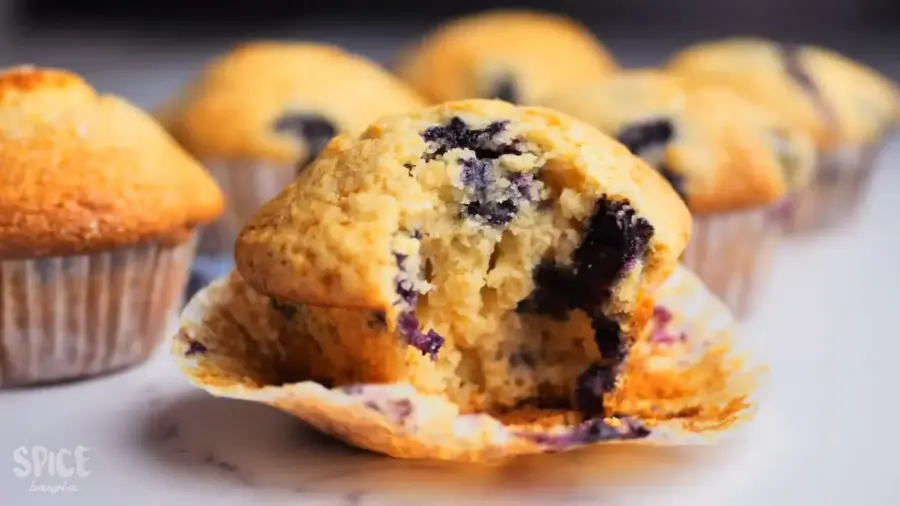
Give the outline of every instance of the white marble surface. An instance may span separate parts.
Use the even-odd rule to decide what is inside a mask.
[[[900,145],[896,142],[885,158],[858,223],[832,233],[791,240],[780,253],[764,306],[743,328],[742,339],[765,358],[772,367],[759,418],[734,441],[711,449],[661,449],[595,448],[574,453],[521,459],[510,463],[476,466],[395,461],[354,450],[315,434],[285,415],[264,407],[213,398],[186,385],[163,352],[148,364],[117,375],[77,384],[0,393],[0,463],[0,505],[193,504],[211,501],[215,504],[416,504],[483,503],[487,504],[706,505],[893,505],[900,495],[894,459],[900,449],[900,435],[888,425],[899,415],[896,390],[900,377],[895,357],[900,351],[897,328],[900,236],[896,221],[900,211]],[[33,477],[19,478],[12,473],[14,449],[36,445],[55,449],[90,447],[89,476],[67,480],[79,490],[57,493],[29,492]],[[42,477],[38,484],[60,484],[62,479]]]

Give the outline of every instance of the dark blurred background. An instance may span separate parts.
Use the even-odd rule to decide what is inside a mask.
[[[499,7],[527,7],[571,15],[595,30],[624,64],[632,66],[657,64],[680,46],[699,40],[737,34],[766,36],[790,42],[809,42],[832,47],[900,79],[900,0],[517,0],[457,0],[452,2],[337,0],[129,0],[0,0],[0,64],[25,63],[65,66],[83,74],[99,88],[128,96],[145,107],[161,100],[208,59],[243,38],[305,38],[336,43],[390,65],[397,50],[448,17]]]

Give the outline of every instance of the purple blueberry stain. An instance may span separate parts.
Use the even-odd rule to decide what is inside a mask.
[[[673,344],[671,343],[683,342],[687,340],[687,335],[683,332],[672,332],[669,326],[673,319],[673,314],[667,308],[660,306],[656,306],[652,315],[653,331],[651,336],[651,340],[656,343]]]
[[[568,448],[606,441],[643,439],[651,434],[650,430],[636,420],[627,418],[618,418],[616,424],[612,424],[601,418],[587,420],[578,425],[572,427],[565,432],[558,434],[547,434],[521,431],[517,435],[540,445],[547,446],[549,451],[560,451]]]
[[[363,394],[365,390],[365,385],[346,385],[339,388],[344,393],[348,395],[354,396]]]
[[[189,357],[197,355],[203,355],[208,352],[208,348],[203,344],[198,341],[192,339],[188,339],[188,348],[184,354],[185,357]]]
[[[532,173],[513,172],[508,175],[507,178],[516,195],[521,199],[528,201],[533,200],[532,189],[534,185],[535,175]]]
[[[445,341],[443,337],[432,329],[423,332],[420,328],[419,318],[414,313],[419,300],[419,293],[415,286],[413,275],[417,276],[421,273],[409,273],[406,268],[405,263],[407,255],[394,252],[394,256],[399,271],[395,279],[395,291],[398,295],[398,299],[395,304],[401,309],[397,318],[397,329],[409,344],[434,360]],[[417,230],[410,233],[410,237],[421,239],[421,233]]]

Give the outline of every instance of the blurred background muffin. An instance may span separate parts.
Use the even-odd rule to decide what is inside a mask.
[[[653,69],[621,72],[590,84],[564,90],[544,101],[544,105],[583,119],[619,141],[661,173],[686,201],[694,217],[694,233],[681,260],[695,272],[740,316],[746,316],[756,295],[761,292],[758,280],[767,275],[780,231],[781,201],[793,185],[802,186],[808,178],[814,159],[812,143],[802,130],[795,128],[722,87],[688,87],[678,78]]]
[[[157,111],[158,118],[177,140],[207,167],[222,187],[227,199],[225,215],[202,234],[200,250],[203,254],[231,257],[237,233],[244,222],[260,205],[275,195],[295,177],[298,170],[310,162],[337,132],[361,129],[382,115],[408,111],[424,106],[425,102],[407,86],[372,62],[331,45],[309,43],[253,42],[241,44],[208,65],[203,72]]]
[[[810,186],[793,196],[787,216],[787,228],[792,231],[806,231],[843,223],[855,216],[863,191],[882,145],[900,117],[900,92],[890,80],[867,67],[827,49],[809,46],[792,46],[756,38],[736,38],[689,47],[673,57],[668,68],[691,82],[724,86],[778,115],[790,124],[807,132],[814,141],[819,153],[819,160]]]
[[[215,219],[223,209],[222,195],[213,180],[152,119],[128,103],[111,95],[98,95],[81,77],[63,70],[17,67],[0,74],[0,305],[3,309],[0,337],[0,386],[14,386],[88,376],[129,366],[147,358],[161,340],[181,300],[181,293],[195,252],[194,228]]]
[[[401,56],[397,69],[398,74],[434,102],[473,98],[498,98],[513,103],[526,104],[559,88],[593,80],[617,70],[617,64],[612,56],[589,30],[573,20],[562,16],[526,11],[498,10],[452,20],[440,26]]]

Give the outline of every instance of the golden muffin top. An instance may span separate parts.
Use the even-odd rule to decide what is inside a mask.
[[[587,28],[568,18],[536,12],[513,10],[498,10],[457,19],[440,26],[402,56],[398,66],[398,73],[429,99],[435,102],[476,98],[497,98],[515,103],[527,104],[560,88],[596,79],[617,69],[617,64],[611,55]]]
[[[212,62],[178,95],[164,105],[157,115],[173,135],[190,152],[201,159],[216,158],[262,160],[278,163],[292,163],[313,158],[318,150],[337,132],[360,130],[382,115],[404,112],[424,106],[425,102],[404,83],[374,63],[336,47],[323,44],[260,41],[242,44]]]
[[[510,234],[522,238],[535,236],[532,244],[517,251],[516,262],[528,257],[525,252],[555,255],[566,262],[579,237],[558,232],[576,222],[585,223],[600,203],[611,205],[610,220],[629,230],[638,220],[655,229],[648,240],[648,283],[662,283],[690,238],[691,218],[683,202],[662,177],[619,144],[583,122],[546,108],[518,107],[496,100],[472,100],[446,103],[412,113],[382,118],[360,135],[338,135],[298,178],[258,211],[241,232],[234,255],[241,275],[261,292],[286,301],[315,305],[385,310],[390,320],[395,308],[398,251],[408,262],[420,244],[441,256]],[[525,288],[532,273],[524,267],[519,288]],[[464,263],[464,252],[440,264]],[[622,244],[646,240],[628,236]]]
[[[185,239],[193,227],[214,220],[222,212],[223,196],[207,172],[179,147],[152,118],[121,98],[99,94],[79,76],[64,70],[23,67],[10,68],[0,75],[0,259],[80,254],[153,240],[178,241]]]
[[[542,104],[586,121],[621,142],[664,175],[686,200],[693,213],[721,212],[770,204],[782,197],[789,188],[802,185],[808,181],[815,159],[812,142],[805,133],[725,88],[716,86],[688,86],[679,78],[657,70],[634,70],[617,73],[592,83],[564,90],[546,100]]]
[[[787,46],[758,38],[734,38],[692,46],[675,55],[667,67],[690,82],[722,85],[781,116],[794,126],[808,132],[817,146],[824,149],[865,144],[878,141],[900,119],[900,94],[895,84],[872,69],[827,49],[810,46]]]

